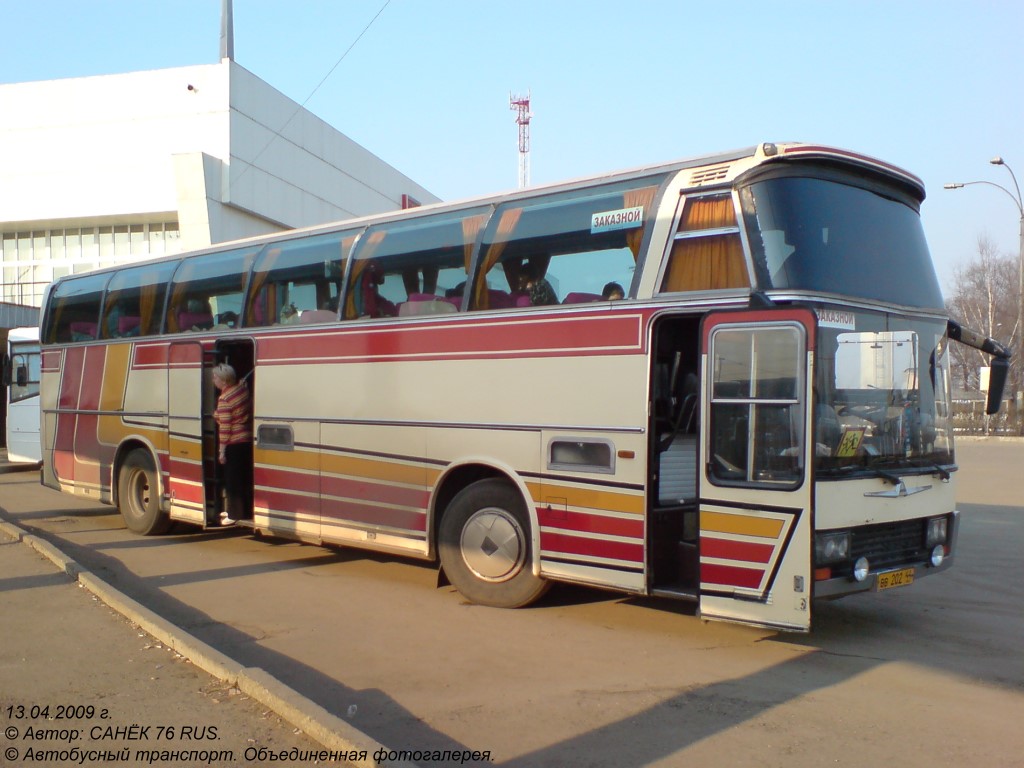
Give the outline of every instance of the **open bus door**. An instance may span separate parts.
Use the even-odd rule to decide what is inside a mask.
[[[169,449],[168,476],[169,518],[206,526],[212,496],[210,463],[214,460],[213,446],[208,435],[204,442],[204,400],[209,398],[206,370],[212,366],[212,355],[205,352],[199,341],[172,342],[169,352],[168,377],[167,384]]]
[[[811,622],[813,507],[811,418],[813,347],[817,319],[810,310],[790,307],[714,312],[704,319],[701,336],[703,383],[699,481],[700,485],[699,536],[700,610],[702,617],[808,632]]]

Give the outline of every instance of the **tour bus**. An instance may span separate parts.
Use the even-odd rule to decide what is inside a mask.
[[[40,348],[38,327],[12,328],[8,335],[7,346],[2,368],[7,410],[6,437],[9,461],[13,463],[24,463],[39,464],[41,460],[40,425]]]
[[[699,616],[798,631],[810,630],[813,600],[900,587],[950,567],[957,549],[956,464],[950,408],[950,340],[966,342],[992,355],[996,405],[1009,353],[948,318],[918,216],[925,189],[918,178],[883,161],[820,145],[763,143],[757,147],[455,203],[444,203],[215,246],[204,251],[62,278],[49,288],[42,325],[43,484],[117,506],[129,530],[160,534],[174,521],[219,526],[224,480],[217,456],[211,367],[226,361],[250,390],[253,404],[253,503],[239,525],[267,535],[411,556],[439,563],[438,578],[477,604],[524,607],[560,581],[691,602]]]

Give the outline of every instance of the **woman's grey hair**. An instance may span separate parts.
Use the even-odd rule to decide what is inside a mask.
[[[237,381],[237,376],[235,370],[231,365],[224,363],[216,365],[212,370],[213,375],[218,377],[228,385],[234,385]]]

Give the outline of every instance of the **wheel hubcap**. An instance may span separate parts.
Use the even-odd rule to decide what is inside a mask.
[[[462,532],[460,546],[463,558],[469,569],[480,579],[495,582],[507,580],[520,571],[524,563],[527,550],[524,531],[515,518],[505,510],[494,508],[486,508],[476,512],[467,521]]]
[[[130,480],[129,486],[131,490],[131,507],[136,516],[141,516],[148,507],[149,499],[149,485],[145,473],[140,471],[135,471]]]

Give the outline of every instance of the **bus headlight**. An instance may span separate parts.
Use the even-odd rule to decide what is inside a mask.
[[[941,565],[945,557],[945,549],[943,545],[939,544],[934,547],[931,553],[930,560],[932,566],[937,567]]]
[[[866,557],[861,557],[854,564],[853,576],[856,581],[863,582],[869,574],[870,570],[870,564]]]
[[[849,558],[851,538],[850,532],[817,534],[815,538],[815,564],[822,565],[844,561]]]
[[[925,548],[931,548],[938,544],[945,544],[947,540],[948,524],[948,516],[927,519]]]

